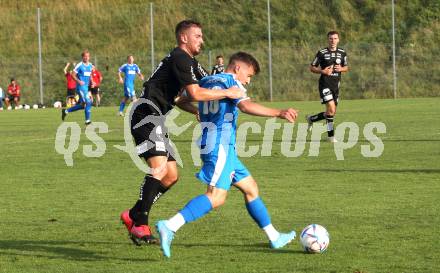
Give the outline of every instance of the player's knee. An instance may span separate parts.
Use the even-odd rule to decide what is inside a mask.
[[[221,206],[225,203],[225,198],[222,196],[213,196],[215,197],[211,200],[212,206],[213,208],[217,208]]]
[[[329,108],[326,112],[326,116],[332,116],[332,117],[336,114],[336,110],[332,108],[330,110]]]
[[[162,184],[168,188],[172,186],[176,183],[177,183],[179,178],[177,174],[173,173],[173,174],[168,173],[163,179],[161,179]]]

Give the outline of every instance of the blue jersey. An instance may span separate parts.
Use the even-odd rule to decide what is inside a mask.
[[[89,63],[87,65],[82,62],[81,62],[77,64],[73,71],[76,73],[77,77],[79,80],[84,82],[84,85],[80,85],[78,82],[76,85],[77,92],[78,91],[88,91],[88,90],[90,79],[92,72],[92,65],[93,64]]]
[[[140,73],[140,71],[139,67],[135,64],[130,64],[126,63],[119,68],[119,72],[124,73],[124,86],[133,89],[134,87],[134,81],[137,73]]]
[[[207,146],[209,147],[204,151],[211,151],[215,153],[219,145],[235,145],[238,111],[237,104],[248,97],[244,97],[239,99],[230,99],[226,98],[218,101],[199,102],[199,112],[203,130],[201,138],[201,148],[203,149]],[[222,73],[203,78],[199,83],[202,88],[224,90],[233,86],[237,86],[246,91],[241,83],[235,79],[233,74],[226,73]]]
[[[206,184],[222,189],[229,190],[231,185],[242,180],[250,175],[249,171],[246,168],[239,160],[235,149],[237,120],[238,116],[238,103],[243,100],[248,98],[246,96],[240,99],[224,99],[216,101],[203,102],[199,102],[199,112],[202,128],[202,134],[200,142],[201,154],[203,165],[199,173],[195,176]],[[224,90],[236,85],[244,91],[246,91],[240,82],[234,79],[234,75],[226,73],[222,73],[203,78],[199,83],[201,87],[213,90]]]

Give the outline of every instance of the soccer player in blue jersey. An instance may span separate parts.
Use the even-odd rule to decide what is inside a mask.
[[[257,224],[266,234],[270,242],[270,248],[281,248],[294,239],[296,235],[295,230],[285,234],[278,232],[272,224],[268,211],[259,195],[256,182],[238,158],[235,148],[235,143],[238,109],[245,113],[258,116],[273,117],[280,117],[293,123],[297,116],[297,111],[291,108],[283,110],[269,108],[253,102],[246,96],[239,99],[224,99],[206,102],[199,102],[199,114],[203,129],[200,146],[203,165],[196,177],[208,186],[205,194],[197,196],[187,203],[185,207],[170,219],[159,221],[156,226],[160,237],[162,251],[166,257],[171,257],[170,248],[175,232],[185,224],[196,220],[223,204],[231,186],[235,186],[243,193],[247,210],[250,215]],[[228,67],[224,73],[214,75],[203,78],[200,82],[201,87],[221,91],[234,86],[238,86],[245,92],[243,85],[249,84],[251,77],[260,72],[258,61],[251,55],[243,52],[238,52],[231,56]]]
[[[76,91],[79,96],[79,100],[76,105],[67,109],[62,109],[62,120],[64,121],[66,116],[68,113],[83,109],[85,110],[85,124],[88,125],[91,123],[91,115],[92,101],[89,95],[88,91],[89,83],[93,85],[93,81],[91,77],[92,71],[92,64],[89,62],[90,58],[90,54],[88,50],[84,50],[82,53],[82,62],[79,62],[75,67],[72,74],[73,79],[76,81]]]
[[[127,63],[121,66],[119,69],[118,75],[119,79],[119,83],[124,84],[124,97],[121,102],[119,109],[119,115],[123,117],[123,111],[128,100],[132,100],[132,101],[136,100],[136,96],[134,88],[134,81],[137,74],[144,81],[144,77],[141,72],[138,66],[134,62],[134,58],[131,54],[127,58]],[[122,74],[124,74],[124,79],[122,78]]]

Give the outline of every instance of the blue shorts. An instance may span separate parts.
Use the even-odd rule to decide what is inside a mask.
[[[136,96],[134,88],[131,86],[124,86],[124,96],[127,98],[132,98]]]
[[[237,154],[233,145],[227,145],[228,151],[223,147],[226,147],[221,145],[216,153],[211,153],[201,156],[203,163],[203,165],[199,173],[195,176],[205,184],[226,190],[230,189],[231,185],[242,180],[250,175],[250,173],[237,157]]]
[[[86,90],[79,90],[77,89],[76,91],[79,97],[78,103],[91,103],[91,98],[90,98],[88,93],[88,89]]]

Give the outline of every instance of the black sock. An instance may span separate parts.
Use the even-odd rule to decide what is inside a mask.
[[[310,119],[312,122],[316,122],[322,120],[326,118],[325,116],[325,112],[322,112],[315,115],[311,116],[310,115]]]
[[[139,199],[130,211],[130,216],[134,221],[136,226],[143,225],[148,225],[148,219],[149,213],[153,204],[158,200],[161,195],[168,190],[161,184],[161,181],[155,178],[150,175],[146,175],[142,184],[140,188],[140,194]]]
[[[327,127],[328,137],[333,137],[334,135],[334,128],[333,124],[334,120],[334,116],[330,116],[328,114],[326,117]]]

